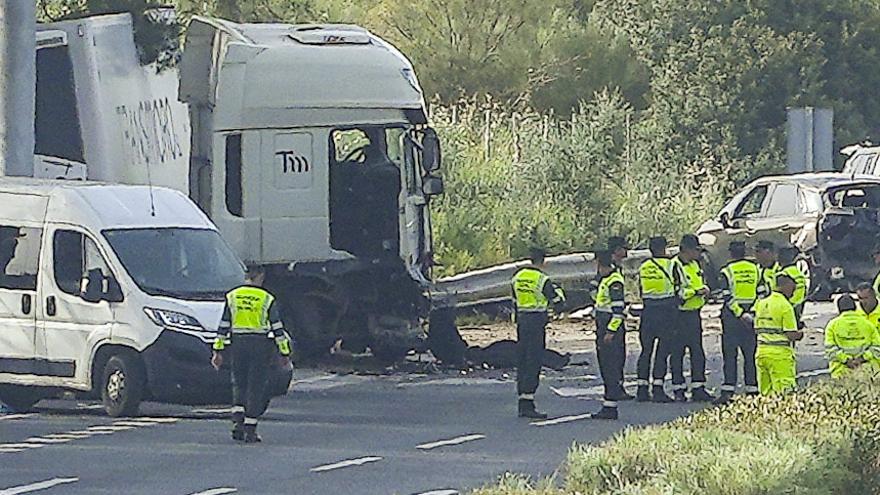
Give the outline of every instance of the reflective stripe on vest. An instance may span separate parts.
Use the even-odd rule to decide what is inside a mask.
[[[244,286],[230,291],[227,295],[227,302],[231,314],[232,332],[236,334],[249,333],[269,333],[271,329],[269,318],[269,309],[274,299],[272,295],[263,289],[256,287]]]
[[[784,333],[797,331],[797,324],[795,320],[793,307],[782,293],[775,292],[766,298],[759,300],[755,306],[755,320],[754,324],[759,344],[772,345],[793,345]]]
[[[614,301],[612,301],[610,289],[613,284],[617,283],[624,284],[624,277],[617,269],[610,274],[602,279],[599,285],[595,302],[595,310],[599,312],[612,313]]]
[[[534,268],[522,268],[513,278],[512,283],[515,296],[516,310],[522,312],[542,312],[547,311],[549,302],[543,293],[544,286],[548,279],[548,277],[540,271]]]
[[[667,299],[673,297],[676,289],[673,284],[673,260],[666,258],[652,258],[642,263],[639,272],[642,299]]]
[[[740,304],[751,306],[755,304],[760,278],[760,270],[757,264],[747,260],[739,260],[728,264],[722,271],[728,280],[729,288],[733,299]]]
[[[694,260],[686,264],[681,263],[683,273],[687,279],[689,289],[695,292],[699,291],[706,287],[703,271],[698,261]],[[679,308],[686,311],[693,311],[701,309],[705,304],[705,297],[701,295],[697,294],[684,301],[684,302]]]

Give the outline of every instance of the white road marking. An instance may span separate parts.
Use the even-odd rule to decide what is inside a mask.
[[[570,387],[551,387],[550,388],[552,392],[561,397],[579,397],[600,395],[604,393],[604,390],[602,386],[595,386],[586,388]]]
[[[0,415],[0,421],[5,420],[13,420],[22,419],[33,416],[36,414],[30,413],[27,414],[14,414]]]
[[[449,489],[442,489],[440,490],[434,490],[417,494],[418,495],[460,495],[460,491]]]
[[[66,443],[71,441],[73,439],[67,438],[68,439],[62,438],[58,438],[36,437],[30,437],[23,442],[31,443],[54,444]]]
[[[379,461],[382,460],[382,457],[370,456],[372,457],[365,457],[342,461],[336,463],[320,466],[310,469],[311,472],[324,472],[349,467],[358,466]]]
[[[17,453],[25,450],[27,449],[19,448],[10,448],[0,447],[0,453]]]
[[[797,374],[797,378],[801,378],[819,376],[830,374],[830,370],[826,368],[822,369],[801,372]]]
[[[192,495],[221,495],[233,493],[237,493],[237,489],[233,488],[225,487],[223,488],[215,488],[191,494]]]
[[[190,412],[197,414],[229,414],[233,413],[232,408],[207,408],[203,409],[195,409]]]
[[[419,445],[415,448],[422,450],[429,450],[441,447],[457,445],[486,438],[486,436],[481,434],[473,434],[452,438],[454,439],[443,440]]]
[[[5,444],[0,444],[0,448],[21,449],[28,449],[39,448],[44,446],[44,444],[34,443],[7,443]]]
[[[128,426],[116,426],[98,425],[96,426],[91,426],[87,428],[88,431],[105,432],[113,432],[129,430],[134,429],[134,427]]]
[[[138,419],[138,421],[142,421],[146,422],[148,421],[154,423],[159,423],[159,424],[163,423],[167,424],[179,422],[179,418],[159,417],[143,417]]]
[[[153,426],[159,423],[151,421],[143,421],[135,419],[136,420],[129,420],[117,421],[113,422],[111,426],[118,426],[141,427]]]
[[[72,440],[88,438],[93,435],[89,432],[80,433],[76,433],[70,432],[72,433],[49,434],[41,436],[44,438],[49,438],[68,439]]]
[[[579,415],[565,416],[561,417],[529,423],[533,426],[537,426],[541,427],[545,426],[549,426],[566,423],[577,421],[590,418],[591,414],[583,414]]]
[[[79,481],[79,478],[56,478],[32,484],[8,488],[0,491],[0,495],[16,495],[33,492],[50,488],[60,485],[74,483]]]
[[[108,435],[114,433],[114,431],[96,430],[77,430],[75,431],[68,432],[68,434],[75,435],[82,435],[86,436],[97,435]]]

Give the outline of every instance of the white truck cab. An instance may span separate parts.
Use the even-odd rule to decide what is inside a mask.
[[[91,182],[0,178],[0,400],[13,408],[23,410],[63,389],[101,396],[109,415],[134,415],[142,399],[188,404],[215,403],[229,399],[229,372],[216,372],[210,365],[211,345],[223,310],[224,293],[243,282],[244,267],[204,213],[181,192],[159,187],[116,185]],[[272,391],[286,391],[291,376],[290,371],[279,368],[272,374]]]

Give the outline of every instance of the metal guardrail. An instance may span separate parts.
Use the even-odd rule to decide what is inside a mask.
[[[509,302],[511,289],[510,283],[517,270],[529,264],[525,260],[473,271],[442,279],[436,282],[431,292],[434,308],[439,309],[455,308],[460,309]],[[545,271],[552,280],[563,287],[567,293],[570,304],[576,306],[588,299],[590,281],[596,276],[597,267],[594,253],[576,253],[547,258]],[[624,275],[631,276],[636,274],[640,265],[651,256],[649,250],[631,250],[624,264]]]

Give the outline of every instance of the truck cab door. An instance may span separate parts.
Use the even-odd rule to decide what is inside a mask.
[[[27,384],[26,375],[44,375],[44,367],[37,348],[36,329],[37,289],[39,270],[42,229],[35,226],[22,226],[23,222],[0,218],[0,375],[21,375],[16,381]]]

